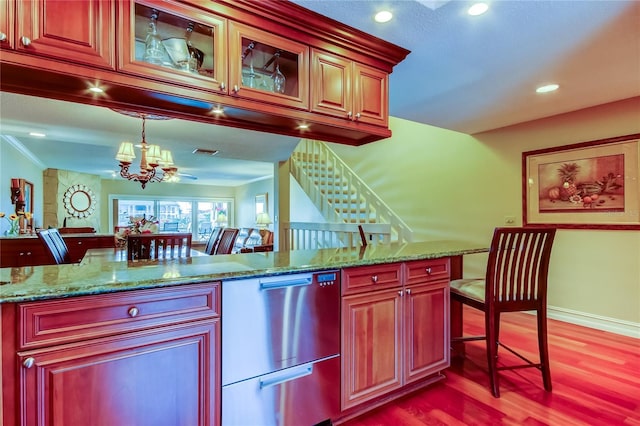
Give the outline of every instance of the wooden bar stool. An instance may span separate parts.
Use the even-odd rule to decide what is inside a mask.
[[[475,340],[485,340],[492,395],[499,397],[498,371],[532,367],[541,370],[545,391],[552,391],[547,342],[547,279],[550,256],[556,230],[552,228],[495,228],[491,243],[485,279],[459,279],[451,282],[450,296],[452,301],[456,301],[484,312],[485,320],[485,335],[452,338],[452,342]],[[537,316],[537,329],[539,353],[539,363],[532,362],[499,341],[500,317],[503,312],[535,311]],[[499,345],[523,360],[524,364],[504,366],[497,366],[498,349]]]

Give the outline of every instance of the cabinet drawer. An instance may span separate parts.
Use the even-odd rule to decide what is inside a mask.
[[[22,303],[18,304],[19,330],[19,345],[21,349],[71,342],[180,322],[219,316],[220,310],[220,282],[156,289],[139,290],[119,293],[76,297],[67,299]]]
[[[369,266],[346,268],[342,270],[342,294],[350,294],[367,291],[374,291],[380,289],[385,289],[403,285],[401,284],[401,263],[395,263],[389,264]]]
[[[438,259],[414,261],[405,263],[405,281],[407,285],[444,280],[449,280],[450,276],[449,258],[444,258],[442,259]]]

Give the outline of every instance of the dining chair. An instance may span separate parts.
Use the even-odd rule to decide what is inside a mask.
[[[58,230],[54,228],[40,230],[37,234],[38,238],[42,241],[47,251],[56,264],[66,264],[71,263],[70,257],[67,245]]]
[[[217,244],[218,244],[219,239],[223,228],[221,227],[215,227],[209,236],[207,243],[205,247],[205,253],[209,255],[213,255]]]
[[[218,244],[216,246],[214,253],[215,255],[228,254],[232,252],[236,238],[240,230],[236,228],[224,228],[220,236]]]
[[[484,312],[485,328],[483,336],[472,336],[452,337],[452,342],[461,342],[473,340],[485,340],[491,391],[494,397],[500,397],[498,371],[526,368],[538,368],[541,372],[545,391],[552,391],[547,338],[547,278],[551,251],[556,231],[554,228],[537,228],[505,227],[495,229],[490,247],[485,279],[463,279],[453,280],[450,285],[450,296],[452,302],[456,301]],[[499,340],[500,320],[502,312],[536,311],[537,320],[537,331],[539,355],[539,362],[531,361]],[[498,349],[500,345],[525,363],[513,365],[498,365]]]
[[[192,241],[192,235],[189,233],[165,233],[161,234],[130,234],[127,238],[127,257],[128,261],[137,261],[167,259],[186,257],[190,257]]]

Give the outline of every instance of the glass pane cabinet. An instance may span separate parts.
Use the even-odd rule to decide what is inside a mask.
[[[234,22],[229,22],[230,43],[229,48],[229,88],[232,95],[304,109],[308,108],[309,50],[307,46],[295,42],[269,33]]]
[[[158,3],[142,1],[138,2],[121,2],[124,39],[119,61],[122,70],[132,73],[190,85],[211,90],[225,90],[226,62],[225,20],[212,15],[206,15],[186,5],[169,2]]]

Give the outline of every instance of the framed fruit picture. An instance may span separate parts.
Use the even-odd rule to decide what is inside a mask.
[[[640,229],[640,134],[630,135],[532,151],[523,152],[522,159],[523,224],[530,227],[551,225],[560,228],[629,229]]]

